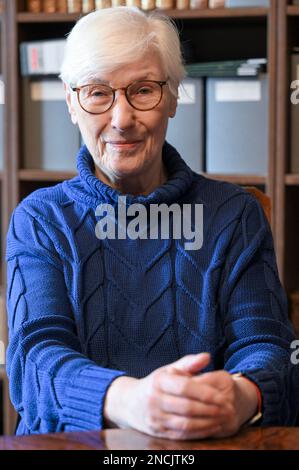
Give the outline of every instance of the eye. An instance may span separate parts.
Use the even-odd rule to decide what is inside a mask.
[[[85,99],[89,99],[94,100],[106,98],[111,96],[111,90],[104,86],[89,86],[91,87],[82,88],[82,97]]]
[[[99,97],[106,96],[110,94],[109,90],[101,88],[95,88],[90,91],[90,96],[93,97]]]
[[[153,90],[151,86],[144,86],[140,87],[137,91],[138,94],[149,94],[153,92]]]

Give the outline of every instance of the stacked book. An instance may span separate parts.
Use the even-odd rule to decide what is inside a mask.
[[[96,9],[125,5],[138,7],[144,10],[150,10],[157,9],[164,10],[175,9],[179,10],[196,9],[212,9],[225,8],[244,7],[269,6],[269,0],[27,0],[27,11],[34,13],[38,13],[42,12],[49,13],[88,13]]]
[[[252,58],[254,59],[249,59],[225,61],[205,62],[199,63],[195,63],[186,65],[186,71],[188,76],[193,78],[204,77],[225,77],[248,76],[257,76],[261,73],[266,72],[267,63],[267,59],[263,58]]]

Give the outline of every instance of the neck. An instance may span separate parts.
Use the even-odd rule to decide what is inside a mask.
[[[116,178],[112,181],[97,165],[95,171],[95,176],[99,179],[106,184],[119,191],[123,194],[142,195],[147,195],[154,191],[158,187],[164,184],[167,180],[167,171],[165,166],[161,161],[158,171],[154,168],[151,168],[148,172],[145,179],[143,174],[139,176],[137,175],[127,176],[123,178]]]

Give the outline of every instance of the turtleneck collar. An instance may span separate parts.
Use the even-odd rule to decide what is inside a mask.
[[[157,188],[147,196],[139,195],[135,196],[128,194],[124,194],[104,183],[95,176],[94,172],[95,168],[93,160],[86,146],[82,146],[77,157],[77,167],[79,176],[63,183],[65,191],[71,195],[74,199],[78,200],[94,207],[101,203],[108,203],[113,206],[117,205],[119,196],[126,196],[127,206],[136,203],[140,203],[144,205],[165,203],[170,204],[179,200],[189,188],[193,180],[193,172],[180,156],[176,149],[165,141],[162,151],[162,159],[167,169],[168,177],[167,182]]]

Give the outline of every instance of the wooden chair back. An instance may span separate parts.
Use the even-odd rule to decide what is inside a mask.
[[[269,222],[270,224],[271,222],[271,202],[270,197],[263,192],[257,188],[253,186],[245,186],[244,189],[252,194],[257,198],[264,210],[266,216]]]

